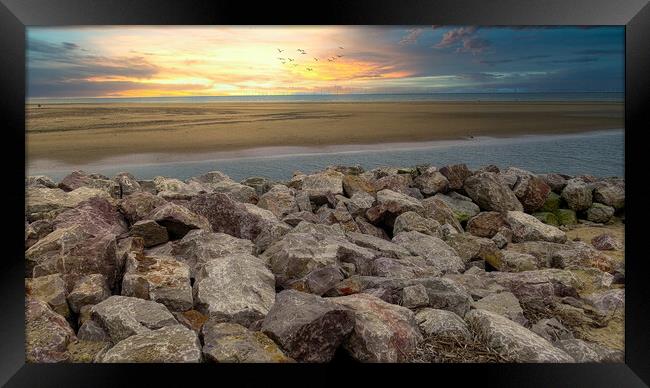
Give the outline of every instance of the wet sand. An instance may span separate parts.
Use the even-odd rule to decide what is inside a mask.
[[[596,102],[415,102],[261,103],[242,103],[172,104],[58,104],[26,107],[27,156],[30,161],[46,159],[70,163],[87,163],[111,157],[147,153],[175,153],[184,154],[242,150],[250,148],[296,146],[317,147],[339,145],[409,142],[461,139],[473,136],[507,137],[531,134],[555,134],[583,132],[624,127],[624,103]]]

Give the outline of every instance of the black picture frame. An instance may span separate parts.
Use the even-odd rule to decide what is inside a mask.
[[[423,384],[415,379],[424,379],[425,384],[469,384],[542,387],[574,387],[589,386],[620,387],[647,386],[650,382],[650,314],[649,259],[644,256],[644,221],[646,214],[643,185],[645,146],[643,132],[650,127],[650,7],[647,0],[630,0],[623,2],[607,0],[452,0],[436,1],[398,0],[301,2],[296,4],[271,2],[257,4],[241,1],[101,0],[0,0],[0,124],[3,128],[3,185],[2,190],[4,223],[2,269],[0,273],[0,383],[9,386],[115,386],[121,384],[189,384],[190,378],[203,377],[208,385],[236,384],[246,386],[299,384],[308,386],[324,384]],[[46,365],[24,364],[24,245],[20,235],[20,223],[24,218],[25,141],[25,26],[96,25],[121,25],[210,24],[283,25],[304,24],[483,25],[625,25],[625,167],[626,189],[626,291],[625,364],[527,364],[335,365],[286,365],[279,367],[263,365],[71,365]]]

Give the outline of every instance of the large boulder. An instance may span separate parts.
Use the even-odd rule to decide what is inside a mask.
[[[604,205],[600,203],[594,202],[585,212],[587,220],[598,223],[607,223],[613,216],[615,212],[615,208],[610,206]]]
[[[376,193],[377,204],[371,208],[366,212],[366,217],[375,224],[382,223],[392,227],[397,216],[405,212],[414,211],[418,213],[422,213],[424,209],[421,203],[416,199],[410,196],[388,189],[384,189]]]
[[[500,181],[494,173],[484,172],[469,177],[465,180],[463,188],[471,199],[484,210],[493,211],[507,211],[511,210],[518,211],[523,211],[523,207],[515,195],[510,188]]]
[[[48,220],[38,220],[28,224],[26,224],[25,230],[25,249],[29,249],[33,245],[39,240],[44,237],[48,234],[52,232],[54,227],[52,222]]]
[[[526,212],[534,212],[543,206],[551,190],[548,184],[546,184],[544,180],[534,175],[530,174],[520,176],[513,188],[514,193]]]
[[[409,211],[401,214],[395,219],[393,230],[393,236],[403,232],[407,232],[416,231],[428,235],[439,237],[441,236],[440,223],[434,219],[425,218],[413,211]]]
[[[454,190],[458,190],[463,188],[464,182],[466,179],[472,175],[472,173],[465,164],[458,164],[456,165],[450,165],[442,167],[439,172],[446,177],[449,183],[449,189]]]
[[[211,230],[211,225],[209,221],[201,215],[196,213],[185,207],[170,202],[162,205],[154,209],[146,218],[156,222],[167,229],[168,234],[171,239],[179,239],[184,237],[190,230],[199,229]]]
[[[203,187],[206,192],[220,192],[228,195],[233,199],[239,202],[248,203],[256,203],[258,199],[258,196],[255,188],[242,184],[236,182],[226,175],[218,171],[212,171],[200,176],[194,177],[187,180],[187,184],[197,184],[202,187]]]
[[[76,207],[81,202],[94,197],[102,197],[106,199],[111,199],[110,195],[104,190],[86,187],[81,187],[70,192],[66,192],[58,188],[51,188],[35,186],[31,186],[26,189],[25,203],[26,207],[25,212],[27,219],[31,222],[42,219],[53,219],[60,213],[68,209]]]
[[[428,196],[433,195],[437,193],[443,193],[447,191],[449,187],[449,182],[447,178],[440,172],[434,167],[431,167],[426,170],[420,175],[416,177],[414,181],[414,185],[421,191],[423,195]]]
[[[388,303],[376,297],[366,294],[356,294],[347,296],[332,298],[332,302],[336,303],[352,310],[354,314],[354,328],[351,335],[344,343],[344,347],[354,359],[364,362],[406,362],[410,361],[417,345],[422,339],[413,313],[407,308]]]
[[[360,193],[375,193],[375,188],[371,181],[360,176],[356,175],[345,175],[342,180],[343,189],[345,194],[349,197],[351,197],[355,194]]]
[[[593,198],[592,197],[593,185],[577,178],[573,178],[568,181],[566,186],[562,191],[561,196],[566,202],[569,208],[575,211],[580,211],[588,209],[591,206]]]
[[[76,341],[75,334],[64,317],[52,311],[46,302],[28,297],[25,300],[25,353],[26,361],[30,363],[41,363],[64,362],[69,361],[70,355],[65,351],[70,343]]]
[[[238,324],[232,323],[219,323],[211,320],[204,324],[202,329],[202,333],[204,344],[203,349],[203,353],[206,359],[218,363],[279,363],[292,362],[293,360],[285,355],[279,347],[269,338],[264,333],[257,331],[252,331]]]
[[[550,187],[553,192],[560,194],[564,188],[567,184],[567,177],[559,174],[553,173],[543,174],[537,176],[540,178]]]
[[[593,193],[593,197],[594,201],[613,207],[618,210],[623,208],[625,205],[625,192],[624,181],[620,180],[604,180],[594,184],[595,187]]]
[[[475,308],[490,311],[505,317],[523,326],[528,322],[524,315],[523,311],[516,296],[510,292],[501,292],[488,295],[473,303]]]
[[[333,358],[337,349],[351,332],[355,326],[355,314],[349,309],[333,302],[336,299],[327,299],[314,295],[292,290],[286,290],[276,295],[276,301],[262,323],[262,331],[282,347],[287,355],[298,361],[309,362],[328,362]]]
[[[574,362],[573,358],[563,351],[555,347],[548,341],[522,326],[500,315],[489,311],[477,309],[469,312],[465,318],[477,333],[488,346],[500,352],[510,355],[518,362],[531,362],[535,363],[546,362]]]
[[[131,224],[146,218],[153,210],[167,203],[165,199],[144,191],[140,191],[132,194],[121,200],[118,205],[120,211],[128,221]]]
[[[429,308],[425,308],[420,310],[414,315],[421,331],[428,336],[447,337],[466,339],[471,339],[471,333],[467,325],[463,319],[453,312],[445,310]]]
[[[111,179],[118,184],[120,189],[120,199],[125,197],[141,191],[141,186],[138,182],[133,175],[127,172],[120,172]]]
[[[62,179],[58,186],[61,189],[68,192],[79,188],[84,187],[102,190],[112,197],[115,198],[120,198],[121,192],[120,185],[116,182],[111,180],[106,177],[95,174],[88,174],[83,171],[78,170],[73,172]]]
[[[57,185],[50,177],[42,175],[38,175],[40,176],[28,176],[26,179],[26,183],[25,181],[26,186],[31,186],[51,188],[55,188],[58,186]]]
[[[491,238],[500,231],[501,228],[508,226],[503,213],[499,212],[490,211],[488,212],[482,212],[473,217],[468,221],[466,230],[473,235],[486,238]]]
[[[334,170],[326,170],[328,171],[305,176],[302,180],[302,191],[306,192],[309,196],[310,200],[320,205],[327,202],[327,197],[339,194],[343,194],[343,179],[344,175]]]
[[[272,181],[265,177],[254,176],[256,177],[251,177],[247,178],[240,182],[241,184],[254,188],[258,196],[262,196],[265,193],[270,189],[272,185]]]
[[[96,323],[106,332],[112,342],[116,343],[133,335],[144,333],[167,326],[177,325],[178,323],[174,317],[165,306],[159,303],[132,297],[114,295],[91,307],[91,318]]]
[[[553,226],[545,224],[535,217],[531,215],[518,211],[508,211],[506,214],[506,221],[509,225],[513,233],[513,242],[530,241],[547,241],[551,242],[564,243],[567,238],[565,233],[559,229]]]
[[[365,234],[352,232],[347,234],[348,239],[354,244],[380,252],[384,256],[398,259],[406,256],[410,256],[411,254],[407,249],[388,240]]]
[[[63,279],[59,274],[54,274],[31,279],[29,278],[25,279],[25,291],[26,297],[37,299],[48,304],[51,309],[56,313],[66,318],[70,318],[70,309],[67,300],[67,293],[65,281]]]
[[[122,295],[137,297],[143,299],[155,301],[164,305],[171,311],[184,311],[189,310],[193,307],[192,290],[190,283],[190,275],[188,265],[172,257],[158,256],[150,256],[131,254],[127,259],[125,272],[122,283]]]
[[[400,193],[404,194],[409,195],[416,192],[421,196],[421,195],[417,189],[412,189],[411,187],[413,184],[413,179],[411,175],[405,174],[391,174],[377,179],[373,182],[373,186],[376,192],[387,189]]]
[[[74,208],[66,210],[58,215],[53,221],[54,229],[74,227],[72,226],[82,226],[86,232],[93,234],[110,233],[115,235],[119,235],[127,231],[126,222],[113,204],[104,198],[98,197],[94,197],[80,203]]]
[[[201,346],[197,334],[181,325],[177,324],[172,326],[163,327],[158,329],[135,334],[119,342],[100,357],[100,362],[107,363],[198,363],[202,361]]]
[[[282,185],[274,185],[270,190],[260,197],[257,206],[270,211],[279,219],[281,219],[285,216],[292,213],[298,212],[299,210],[293,191],[286,186]]]
[[[392,241],[408,250],[411,254],[423,257],[429,265],[437,269],[443,273],[456,273],[461,271],[465,268],[463,260],[457,255],[456,251],[439,238],[414,231],[410,232],[403,232],[395,236]]]
[[[577,289],[581,288],[582,282],[571,271],[558,269],[542,269],[515,273],[494,271],[486,274],[487,279],[491,279],[511,292],[518,298],[521,303],[536,302],[540,301],[546,303],[551,303],[555,297],[572,296],[577,297]]]
[[[198,274],[194,286],[195,304],[197,309],[216,321],[235,322],[247,327],[259,319],[263,319],[272,307],[275,297],[275,280],[273,274],[269,271],[261,260],[249,254],[240,253],[228,255],[206,263]]]
[[[174,178],[168,178],[160,176],[153,177],[153,184],[158,196],[168,200],[189,200],[207,189],[197,182],[190,182],[189,184]]]
[[[225,233],[235,237],[253,240],[265,229],[270,227],[274,224],[279,222],[273,213],[251,204],[245,204],[237,202],[225,194],[221,193],[200,194],[190,202],[189,207],[191,210],[207,219],[215,232]]]
[[[190,231],[180,240],[175,243],[172,248],[170,254],[178,260],[183,261],[189,266],[190,272],[190,276],[194,278],[203,265],[212,260],[225,256],[242,253],[251,255],[255,253],[255,245],[249,240],[237,238],[223,233],[216,233],[202,229],[196,229]]]
[[[439,193],[434,196],[434,198],[438,199],[446,204],[453,212],[457,220],[461,222],[467,221],[479,213],[480,209],[477,205],[473,203],[471,199],[455,192],[452,192],[447,195]]]
[[[421,201],[424,211],[420,213],[425,217],[437,221],[442,227],[446,224],[450,225],[456,232],[462,232],[463,229],[454,212],[449,205],[439,198],[430,197]]]
[[[91,274],[82,278],[74,284],[74,286],[67,299],[72,311],[79,314],[84,306],[93,305],[97,304],[111,296],[110,290],[104,276],[100,274]]]

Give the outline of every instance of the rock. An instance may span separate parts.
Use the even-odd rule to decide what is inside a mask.
[[[235,237],[253,240],[260,234],[263,229],[271,227],[274,224],[279,222],[275,216],[270,211],[259,208],[255,205],[238,203],[222,193],[212,193],[210,194],[203,194],[198,196],[190,202],[190,209],[200,215],[204,216],[210,223],[214,231],[231,235]]]
[[[385,189],[377,192],[377,204],[366,212],[366,217],[373,223],[383,223],[391,227],[394,225],[395,218],[401,214],[410,211],[421,213],[424,209],[421,203],[412,197],[387,189]]]
[[[557,347],[563,350],[578,362],[624,362],[622,355],[616,355],[617,352],[597,344],[588,343],[582,340],[570,338],[572,339],[563,339],[554,343]]]
[[[594,222],[601,223],[606,223],[613,217],[615,210],[614,208],[600,203],[594,202],[586,211],[586,216],[587,220]]]
[[[455,250],[459,257],[466,263],[476,260],[484,260],[497,268],[501,261],[502,254],[496,246],[491,240],[482,238],[476,237],[468,233],[458,233],[447,237],[445,241],[449,246]]]
[[[575,211],[570,209],[558,209],[554,214],[556,215],[559,225],[567,226],[568,225],[573,225],[577,224],[577,219]]]
[[[551,342],[555,342],[559,340],[568,339],[572,339],[573,335],[570,331],[555,318],[548,319],[541,319],[536,323],[532,325],[531,330],[542,337]]]
[[[226,194],[233,199],[239,202],[248,203],[256,203],[258,199],[257,193],[254,188],[236,182],[226,175],[218,171],[214,171],[195,177],[191,178],[186,182],[189,184],[197,184],[206,192],[218,192]]]
[[[67,351],[70,356],[70,363],[90,363],[97,362],[103,353],[110,348],[110,344],[102,341],[91,341],[82,340],[75,342],[71,342],[68,346]]]
[[[191,278],[195,278],[197,273],[203,265],[213,260],[226,256],[241,253],[250,255],[255,253],[255,245],[249,240],[241,239],[222,233],[216,233],[201,229],[196,229],[190,231],[180,240],[174,245],[170,254],[178,260],[185,262],[189,266]]]
[[[279,219],[280,219],[289,214],[299,211],[293,192],[287,187],[283,185],[274,185],[271,189],[261,196],[257,204],[257,206],[270,211]]]
[[[511,242],[512,234],[512,233],[509,229],[503,228],[501,228],[510,232],[508,233],[504,233],[501,231],[497,232],[491,239],[499,249],[501,249],[505,248],[508,243]]]
[[[187,264],[178,261],[172,257],[158,256],[131,255],[127,260],[126,270],[122,284],[122,295],[136,297],[157,302],[162,304],[172,311],[185,311],[191,309],[193,305],[192,290],[190,283],[190,273]]]
[[[475,308],[489,311],[500,315],[523,326],[528,322],[524,315],[523,311],[516,296],[510,292],[501,292],[488,295],[473,303]]]
[[[270,189],[272,185],[272,181],[265,177],[249,177],[239,183],[254,188],[256,192],[257,196],[261,196],[265,193]]]
[[[355,314],[347,308],[334,303],[338,299],[325,299],[315,295],[292,290],[286,290],[276,295],[276,301],[262,323],[262,332],[267,335],[282,347],[287,355],[298,361],[307,362],[328,362],[333,358],[337,349],[355,327]]]
[[[86,187],[79,188],[70,192],[66,192],[58,188],[54,189],[42,187],[34,187],[32,186],[27,188],[25,197],[26,207],[26,216],[28,221],[31,222],[42,219],[47,219],[52,220],[60,213],[68,209],[76,207],[81,202],[94,197],[102,197],[108,199],[112,198],[105,191]]]
[[[523,207],[524,211],[529,212],[534,212],[543,206],[551,190],[550,186],[543,180],[531,174],[529,174],[520,176],[513,188],[513,192]]]
[[[595,184],[595,188],[593,192],[593,197],[594,201],[613,207],[617,210],[624,208],[625,204],[625,193],[624,182],[620,181],[601,181]]]
[[[54,227],[52,222],[48,220],[38,220],[27,225],[25,229],[25,249],[29,248],[33,245],[39,240],[44,237],[48,234],[52,232]]]
[[[147,218],[156,222],[167,229],[169,237],[174,240],[183,238],[190,230],[199,229],[212,230],[210,222],[203,216],[194,212],[187,208],[170,202],[156,208],[149,214]]]
[[[77,337],[80,341],[101,342],[108,342],[110,339],[107,334],[101,326],[94,321],[88,320],[81,325],[78,331]]]
[[[540,301],[549,303],[553,301],[556,296],[577,296],[577,289],[581,287],[579,279],[570,271],[558,269],[542,269],[515,273],[503,272],[490,272],[486,274],[487,278],[491,279],[511,292],[518,298],[521,303],[527,303],[530,301]]]
[[[374,276],[398,279],[409,279],[432,276],[440,276],[441,272],[431,265],[427,264],[426,260],[419,256],[408,256],[398,259],[383,257],[379,257],[372,262],[372,267],[370,275]]]
[[[110,202],[103,198],[95,197],[84,201],[80,203],[74,208],[66,210],[61,213],[54,219],[53,224],[55,229],[66,228],[77,226],[83,227],[86,232],[96,235],[104,233],[110,233],[117,235],[127,232],[126,223],[122,216]]]
[[[410,252],[405,248],[390,241],[369,235],[354,232],[352,233],[347,233],[348,239],[353,243],[359,246],[381,252],[383,256],[393,258],[400,258],[406,256],[410,256]]]
[[[112,288],[120,270],[118,259],[116,253],[117,247],[114,234],[108,233],[102,233],[95,235],[87,232],[83,226],[78,225],[65,228],[57,229],[36,243],[25,252],[25,256],[27,276],[37,277],[56,273],[60,273],[67,285],[71,286],[79,279],[85,275],[97,273],[104,275]]]
[[[100,359],[102,363],[197,363],[202,361],[201,345],[195,332],[177,324],[178,325],[163,327],[158,329],[136,334],[121,341],[103,354]]]
[[[515,195],[508,187],[498,180],[495,173],[484,172],[474,175],[466,179],[463,188],[476,204],[477,203],[482,210],[492,211],[523,211],[523,207]]]
[[[407,249],[411,254],[423,257],[429,265],[444,273],[456,273],[464,269],[464,263],[461,258],[457,256],[456,252],[443,241],[436,237],[427,235],[414,231],[412,232],[403,232],[395,236],[392,241],[397,244]]]
[[[91,307],[91,314],[92,320],[105,330],[113,343],[116,343],[133,335],[144,333],[167,326],[177,325],[178,323],[165,306],[159,303],[132,297],[114,295]]]
[[[27,297],[25,301],[25,360],[29,363],[41,363],[64,362],[69,361],[69,355],[66,350],[69,343],[76,341],[75,333],[70,327],[65,318],[51,310],[48,304],[39,300]]]
[[[305,221],[311,223],[320,223],[320,218],[314,214],[310,212],[306,211],[302,211],[298,212],[289,214],[282,219],[282,223],[283,222],[291,226],[297,226],[300,222]]]
[[[244,327],[238,324],[228,323],[217,323],[209,320],[203,327],[202,331],[204,342],[203,353],[207,360],[219,363],[273,363],[294,362],[291,358],[287,357],[277,345],[263,333],[256,331],[251,331]]]
[[[497,269],[504,272],[520,272],[534,270],[538,269],[538,260],[533,256],[529,254],[509,251],[503,251],[501,257],[500,264]]]
[[[47,176],[40,175],[38,176],[28,176],[26,180],[26,186],[32,186],[50,188],[55,188],[58,186],[57,185],[51,178]]]
[[[457,164],[455,165],[450,165],[442,167],[439,172],[446,177],[449,183],[449,189],[454,190],[458,190],[463,188],[464,182],[472,174],[465,164]]]
[[[120,172],[111,179],[119,185],[120,193],[119,198],[123,198],[125,197],[141,191],[141,187],[140,185],[133,175],[127,172]]]
[[[328,170],[324,172],[305,176],[302,181],[302,190],[308,194],[311,200],[319,205],[326,203],[328,195],[332,195],[343,194],[343,179],[344,175],[338,172],[332,170]]]
[[[548,341],[520,325],[508,319],[497,314],[484,310],[477,309],[469,312],[464,319],[471,325],[486,344],[497,351],[502,352],[511,356],[518,362],[574,362],[573,358],[563,351],[555,347]]]
[[[543,223],[548,225],[555,226],[555,227],[559,226],[559,223],[555,214],[548,212],[536,212],[538,213],[533,213],[532,215]]]
[[[144,246],[147,248],[167,242],[170,239],[166,228],[160,225],[156,221],[150,220],[142,220],[133,224],[131,231],[131,236],[141,237],[144,242]]]
[[[557,228],[543,223],[536,218],[523,212],[515,211],[508,211],[506,214],[506,220],[513,232],[513,242],[530,241],[539,241],[539,240],[552,242],[563,243],[566,241],[566,234]]]
[[[491,212],[482,212],[471,218],[467,224],[467,232],[479,237],[492,238],[501,228],[509,226],[508,225],[503,214],[499,212],[489,211]]]
[[[354,194],[361,193],[366,193],[370,194],[375,192],[375,188],[371,182],[359,176],[353,175],[345,175],[342,180],[343,189],[345,194],[351,198]]]
[[[409,211],[399,215],[395,220],[393,230],[393,236],[405,232],[409,232],[414,231],[429,235],[436,237],[441,237],[440,226],[439,222],[433,219],[425,218],[413,211]]]
[[[206,190],[203,186],[197,182],[192,182],[189,184],[176,179],[157,176],[152,179],[158,196],[163,198],[166,200],[189,200]]]
[[[355,217],[363,216],[367,210],[373,206],[375,202],[375,197],[367,193],[363,192],[359,192],[352,195],[349,200],[346,201],[342,199],[351,215]]]
[[[149,193],[156,196],[157,192],[156,186],[153,181],[154,180],[137,180],[138,184],[139,184],[142,191],[145,192]]]
[[[374,181],[373,186],[375,191],[380,191],[386,189],[403,194],[410,195],[412,192],[411,187],[413,184],[413,179],[410,174],[391,174],[380,178]],[[420,193],[417,189],[414,191],[418,191],[418,195]]]
[[[120,201],[118,206],[120,211],[128,221],[131,224],[146,218],[153,210],[167,203],[164,199],[148,192],[134,192]]]
[[[561,196],[566,202],[569,208],[575,211],[580,211],[588,209],[592,203],[592,195],[593,185],[576,178],[568,180],[566,187],[562,191]]]
[[[594,293],[585,297],[586,301],[593,306],[605,316],[611,316],[617,311],[621,312],[624,311],[625,305],[625,289],[612,289]]]
[[[414,314],[407,308],[387,303],[376,297],[366,294],[356,294],[347,296],[332,298],[333,302],[351,309],[354,314],[354,328],[351,335],[344,343],[344,347],[354,359],[364,362],[406,362],[410,361],[417,345],[422,339],[415,320]]]
[[[560,208],[561,200],[561,196],[555,193],[556,192],[550,191],[545,201],[541,208],[538,209],[539,212],[545,212],[554,213]]]
[[[360,165],[356,164],[358,165],[351,166],[339,165],[328,166],[327,168],[328,170],[332,170],[348,175],[352,175],[354,176],[359,175],[365,172],[364,168]]]
[[[591,242],[594,247],[599,250],[619,250],[623,248],[621,242],[611,235],[606,233],[598,235],[592,238]]]
[[[270,246],[274,243],[278,241],[285,235],[291,231],[291,226],[283,222],[281,222],[272,224],[269,228],[265,229],[258,235],[254,241],[256,254],[261,254]]]
[[[462,232],[463,229],[460,223],[457,219],[452,209],[443,201],[438,198],[432,197],[425,199],[421,202],[425,210],[420,214],[426,218],[435,220],[442,226],[448,224],[458,232]]]
[[[466,324],[461,317],[450,311],[429,308],[425,308],[418,311],[415,316],[416,321],[418,324],[421,331],[428,336],[445,337],[468,339],[472,336]]]
[[[402,289],[402,306],[407,308],[412,309],[423,306],[427,306],[429,304],[429,300],[426,288],[421,284],[417,284],[412,286],[408,286]]]
[[[205,314],[216,321],[225,321],[238,323],[248,327],[256,320],[263,319],[272,307],[275,297],[275,280],[273,274],[269,271],[261,260],[249,254],[240,253],[226,256],[206,263],[198,274],[194,287],[196,309]]]
[[[454,192],[450,195],[446,195],[438,193],[433,197],[442,201],[453,211],[454,215],[458,221],[463,222],[467,221],[471,218],[478,214],[480,211],[479,207],[471,201],[471,199],[463,196]]]
[[[186,327],[198,333],[200,333],[204,325],[208,320],[208,316],[196,310],[190,310],[179,312],[172,312],[177,321]]]
[[[51,274],[53,275],[44,276],[31,279],[25,279],[25,292],[26,296],[47,303],[50,308],[56,313],[66,318],[70,318],[70,310],[66,299],[67,295],[66,286],[62,277],[58,274]]]
[[[361,233],[374,236],[380,238],[388,240],[389,238],[387,234],[383,229],[373,225],[368,222],[366,218],[360,217],[355,217],[355,221]]]
[[[567,184],[567,180],[566,177],[559,174],[552,173],[550,174],[542,174],[537,176],[540,178],[550,187],[553,192],[560,194],[564,188]]]
[[[414,185],[421,191],[423,195],[428,196],[435,195],[433,194],[447,192],[449,186],[449,182],[445,176],[434,167],[431,167],[423,172],[422,174],[415,178]]]
[[[105,192],[113,198],[120,198],[121,191],[118,183],[108,179],[105,177],[101,177],[90,175],[80,170],[73,172],[67,176],[59,183],[58,187],[67,192],[75,190],[79,188],[84,187],[101,190]]]
[[[91,274],[85,276],[75,283],[73,288],[67,298],[69,304],[71,308],[75,313],[79,313],[84,305],[94,305],[106,299],[111,296],[106,279],[102,274]]]

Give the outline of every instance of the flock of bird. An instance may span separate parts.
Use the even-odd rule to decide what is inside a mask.
[[[279,57],[277,58],[283,65],[287,65],[295,67],[300,66],[298,63],[295,63],[295,58],[283,57]],[[338,59],[343,57],[343,54],[338,54],[327,58],[328,62],[334,62]],[[298,48],[299,55],[307,55],[308,53],[303,49]],[[277,48],[279,55],[287,50],[286,49]],[[313,68],[305,65],[305,69],[308,71],[313,71]],[[314,62],[319,62],[320,58],[316,57],[312,57]],[[345,48],[340,46],[338,47],[341,51]]]

